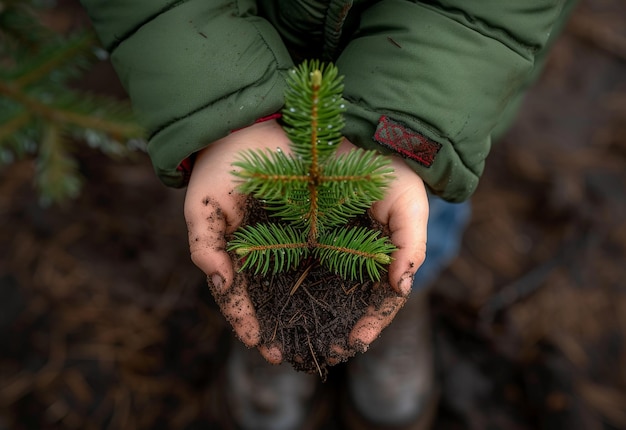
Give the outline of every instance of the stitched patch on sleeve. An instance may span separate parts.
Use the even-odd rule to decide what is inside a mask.
[[[435,142],[401,123],[393,120],[386,116],[381,116],[374,137],[377,142],[397,152],[404,157],[413,160],[426,167],[431,167],[436,156],[442,146],[440,143]]]

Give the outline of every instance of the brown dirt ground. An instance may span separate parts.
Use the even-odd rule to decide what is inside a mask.
[[[443,393],[435,430],[480,429],[521,430],[548,429],[586,430],[626,428],[626,267],[626,5],[618,0],[584,0],[551,56],[546,71],[531,92],[513,129],[494,149],[483,180],[473,200],[474,213],[460,254],[435,288],[432,299],[439,373]],[[65,207],[41,209],[31,188],[33,163],[24,160],[0,174],[0,429],[193,429],[218,428],[208,394],[219,376],[231,336],[200,276],[189,260],[182,211],[183,191],[162,188],[144,157],[118,163],[85,149],[80,151],[81,172],[87,180],[83,196]],[[92,73],[83,85],[119,95],[110,67],[105,64]],[[75,19],[75,1],[60,2],[58,25],[72,26]],[[341,365],[328,376],[328,402],[342,375]],[[325,428],[341,429],[333,417]]]

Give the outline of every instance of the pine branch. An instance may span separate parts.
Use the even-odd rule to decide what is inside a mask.
[[[310,178],[306,175],[307,167],[302,161],[293,157],[288,157],[281,151],[274,152],[254,151],[250,150],[240,153],[240,159],[234,162],[233,166],[242,168],[232,173],[240,179],[239,191],[243,193],[252,195],[256,198],[264,200],[280,201],[295,189],[301,189],[303,184],[307,184]]]
[[[267,274],[272,264],[274,273],[282,272],[288,268],[296,268],[309,253],[309,248],[304,235],[291,227],[272,224],[259,224],[239,230],[234,234],[235,238],[229,243],[228,250],[235,250],[238,255],[246,257],[241,270],[251,267],[255,267],[255,273]]]
[[[53,99],[53,104],[48,104],[41,101],[27,93],[22,91],[11,82],[7,83],[0,81],[0,94],[11,99],[24,107],[34,115],[48,122],[65,125],[69,125],[106,132],[116,138],[121,138],[141,135],[141,129],[133,120],[123,121],[112,119],[109,111],[103,107],[113,102],[102,98],[101,106],[98,106],[97,97],[75,94],[68,89],[66,94]],[[3,127],[0,127],[0,133],[4,133]],[[94,115],[99,110],[101,115]]]
[[[0,144],[7,139],[12,137],[21,129],[28,124],[31,119],[31,115],[27,111],[15,112],[11,117],[7,118],[3,118],[1,122],[3,124],[0,128]]]
[[[8,58],[16,58],[25,51],[29,51],[34,49],[42,43],[40,42],[50,35],[50,31],[42,27],[34,15],[31,5],[22,0],[4,0],[1,5],[0,14],[0,56],[5,56]]]
[[[372,279],[379,280],[381,273],[391,261],[390,254],[396,249],[387,238],[378,238],[379,232],[368,228],[332,229],[348,223],[352,217],[363,214],[376,200],[381,200],[394,173],[389,160],[371,151],[355,150],[337,157],[336,152],[342,137],[344,102],[341,94],[343,86],[336,67],[315,62],[305,63],[290,73],[283,112],[284,128],[290,140],[293,154],[289,156],[281,152],[250,151],[242,153],[234,165],[240,169],[234,173],[239,183],[239,191],[259,199],[284,224],[277,224],[250,226],[235,233],[235,239],[230,242],[228,249],[245,258],[242,270],[249,268],[265,276],[273,266],[273,273],[296,267],[304,257],[312,253],[327,268],[345,278],[363,280],[365,274]]]
[[[84,32],[45,46],[34,55],[18,64],[15,68],[5,75],[5,79],[12,80],[13,85],[18,88],[25,88],[46,79],[52,79],[62,83],[70,78],[78,76],[80,69],[86,67],[89,63],[87,56],[90,50],[94,49],[95,39],[91,32]]]
[[[77,174],[78,166],[74,151],[70,151],[69,138],[78,139],[110,156],[123,156],[140,147],[136,142],[141,141],[144,134],[127,103],[89,94],[72,89],[68,82],[80,76],[83,70],[95,60],[95,39],[91,31],[85,31],[68,37],[56,34],[44,27],[35,16],[32,3],[13,0],[0,3],[0,104],[0,155],[4,164],[27,154],[35,155],[37,162],[37,174],[36,181],[43,201],[59,201],[77,196],[82,178]]]
[[[354,188],[354,192],[365,194],[364,198],[369,198],[370,201],[380,200],[384,195],[384,193],[389,183],[393,178],[393,170],[389,165],[388,160],[371,151],[366,151],[362,149],[357,149],[328,160],[324,166],[323,174],[319,181],[323,183],[329,183],[339,187],[346,185]]]
[[[308,189],[307,184],[303,184],[301,189],[293,189],[288,193],[279,201],[265,201],[265,208],[275,216],[297,228],[302,229],[306,237],[308,237],[310,226],[309,215],[312,211],[311,204],[311,197]]]
[[[77,196],[81,189],[81,179],[78,173],[78,166],[76,161],[67,151],[59,127],[53,124],[48,124],[44,129],[36,165],[36,183],[41,192],[40,200],[43,205],[48,205],[53,202],[61,201],[69,197],[72,198]]]
[[[338,75],[338,69],[331,65],[323,65],[316,61],[309,63],[305,62],[290,72],[285,95],[285,107],[283,111],[284,125],[285,132],[294,144],[293,149],[296,155],[307,161],[310,161],[314,168],[335,152],[342,138],[341,131],[344,125],[342,114],[346,109],[345,102],[342,97],[343,85],[343,77]]]
[[[335,189],[326,190],[320,188],[318,200],[318,214],[320,235],[330,229],[338,226],[347,224],[351,218],[364,213],[371,205],[371,204],[355,195],[342,192]]]
[[[325,267],[347,279],[359,279],[363,282],[363,267],[367,273],[368,277],[376,281],[380,279],[380,273],[386,264],[391,262],[389,255],[396,248],[385,238],[378,238],[379,232],[362,227],[337,230],[321,237],[313,253]]]

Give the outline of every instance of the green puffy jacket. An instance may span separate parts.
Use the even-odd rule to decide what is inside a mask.
[[[541,62],[550,43],[575,1],[571,0],[257,0],[82,0],[106,49],[110,51],[112,62],[149,134],[149,153],[158,175],[167,186],[184,186],[188,177],[182,163],[200,149],[233,131],[282,109],[286,72],[302,59],[313,57],[335,62],[344,78],[347,105],[345,136],[356,145],[402,155],[434,193],[450,201],[463,201],[475,190],[497,125],[510,115]]]

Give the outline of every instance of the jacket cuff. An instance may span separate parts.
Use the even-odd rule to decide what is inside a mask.
[[[182,161],[177,168],[177,173],[180,172],[183,176],[183,181],[186,185],[189,181],[195,160],[196,153],[189,156]],[[282,113],[275,113],[258,119],[253,123],[260,123],[271,120],[278,119],[282,117]],[[236,129],[230,132],[235,132],[242,129],[240,128]]]
[[[358,29],[337,60],[337,65],[344,77],[344,98],[349,102],[345,130],[346,137],[356,145],[402,156],[423,180],[433,193],[449,201],[457,202],[467,199],[475,190],[491,145],[491,135],[507,107],[526,86],[535,67],[535,58],[545,47],[551,28],[561,12],[564,1],[545,2],[535,1],[529,6],[520,7],[504,2],[486,6],[479,2],[452,9],[442,7],[439,3],[389,0],[376,3],[362,13]],[[472,17],[457,11],[467,8],[477,9]],[[508,32],[501,25],[509,26],[516,31]]]
[[[400,156],[422,179],[431,192],[450,202],[460,202],[466,200],[477,188],[480,175],[467,168],[452,143],[434,128],[414,117],[390,112],[382,115],[377,111],[370,110],[358,104],[348,102],[348,111],[345,115],[346,123],[343,133],[352,143],[363,148],[377,151],[386,155]],[[490,147],[490,138],[485,145]]]

